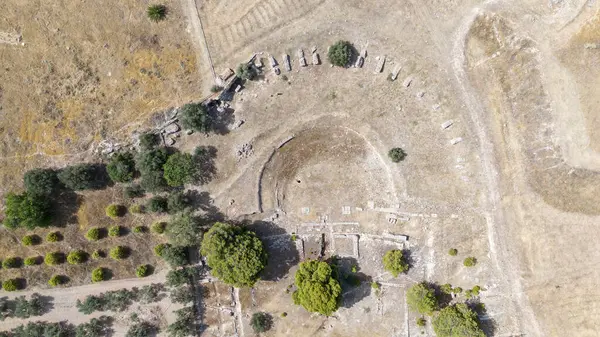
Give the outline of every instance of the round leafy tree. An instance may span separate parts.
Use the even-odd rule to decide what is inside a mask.
[[[422,282],[414,285],[410,287],[406,294],[407,298],[407,303],[410,309],[419,313],[431,316],[438,307],[438,302],[435,296],[435,290],[426,283]]]
[[[353,45],[349,42],[340,40],[330,47],[328,53],[328,58],[331,63],[336,66],[342,67],[346,67],[351,61],[354,56],[355,52]]]
[[[150,5],[147,10],[147,15],[150,20],[154,22],[157,22],[165,19],[167,14],[167,8],[165,5],[159,4],[155,4],[157,5]]]
[[[449,249],[448,254],[451,256],[456,256],[458,254],[458,250],[454,248],[450,248],[452,249]]]
[[[5,269],[19,268],[22,266],[22,262],[21,258],[17,257],[8,257],[2,261],[2,267]]]
[[[313,260],[309,260],[301,263],[298,270],[295,275],[295,282],[297,289],[293,294],[293,299],[295,304],[302,305],[307,311],[320,313],[324,315],[329,316],[338,309],[342,290],[335,271],[327,262]]]
[[[16,279],[10,279],[3,282],[2,285],[3,290],[11,292],[19,289],[20,285],[19,281]]]
[[[259,274],[265,267],[267,260],[267,254],[260,239],[252,232],[242,227],[216,222],[205,235],[202,243],[201,254],[207,257],[207,263],[212,269],[212,274],[224,282],[237,287],[252,287],[259,278]]]
[[[52,253],[47,253],[44,258],[44,260],[45,264],[51,266],[55,265],[60,264],[63,262],[63,254],[59,252],[50,252]]]
[[[114,259],[115,260],[120,260],[126,258],[129,252],[128,248],[123,246],[116,246],[111,249],[109,253],[110,257]]]
[[[110,204],[112,205],[107,206],[105,210],[106,215],[114,219],[115,218],[123,216],[125,213],[126,209],[124,206],[115,204]]]
[[[84,263],[87,259],[87,253],[82,250],[74,250],[76,251],[71,251],[67,256],[67,262],[70,264],[77,264]]]
[[[260,333],[268,331],[272,326],[273,321],[271,316],[267,313],[263,312],[258,312],[253,314],[250,323],[255,333]]]
[[[23,178],[24,182],[24,186],[28,194],[35,195],[41,195],[43,196],[52,194],[58,186],[59,184],[56,171],[52,169],[43,169],[37,168],[29,171],[24,174]]]
[[[54,275],[49,279],[48,283],[50,286],[55,287],[67,283],[69,279],[67,276],[61,275]]]
[[[92,282],[100,282],[105,280],[108,279],[108,270],[104,268],[100,267],[98,267],[92,271]]]
[[[383,260],[384,270],[391,272],[394,277],[397,277],[401,273],[408,271],[409,267],[408,263],[404,260],[403,252],[400,250],[390,250],[384,255]]]
[[[141,265],[136,268],[136,275],[138,278],[142,278],[147,276],[150,275],[151,271],[151,266],[144,264],[146,265]]]
[[[34,257],[28,257],[24,259],[24,265],[27,266],[32,266],[37,265],[40,263],[41,259],[41,257],[36,256]]]
[[[165,250],[166,249],[168,248],[169,244],[164,243],[160,243],[154,247],[154,252],[156,256],[162,257]]]
[[[18,195],[13,193],[7,193],[5,200],[5,215],[3,225],[8,228],[13,229],[21,226],[29,229],[33,229],[37,227],[44,227],[48,225],[51,219],[51,206],[50,199],[44,196],[38,195],[31,195],[26,193]]]
[[[90,164],[77,164],[79,165],[69,166],[61,170],[57,175],[58,179],[68,188],[74,190],[81,190],[92,189],[97,186],[95,167]]]
[[[472,267],[476,265],[477,263],[477,259],[474,257],[468,257],[464,259],[463,264],[464,266],[468,267]]]
[[[200,103],[190,103],[183,106],[180,111],[181,121],[183,128],[192,130],[200,132],[209,132],[212,127],[212,120],[206,108]]]
[[[164,177],[169,185],[175,187],[185,185],[183,184],[192,182],[196,173],[196,167],[193,158],[191,154],[178,152],[171,155],[163,166],[164,172]]]
[[[388,153],[388,155],[392,161],[392,162],[397,163],[405,159],[406,155],[405,151],[403,149],[399,148],[392,148]]]
[[[158,134],[149,132],[147,133],[141,134],[139,137],[140,146],[142,150],[146,150],[155,148],[156,147],[160,144],[160,137]]]
[[[464,303],[461,303],[449,306],[442,309],[432,320],[433,329],[438,337],[454,337],[458,336],[481,337],[485,337],[485,334],[480,327],[477,314]]]
[[[131,153],[125,152],[127,153],[119,153],[113,156],[107,166],[106,169],[109,176],[114,182],[119,182],[123,183],[132,181],[134,179],[135,169],[135,164],[133,156]]]
[[[62,236],[60,232],[50,232],[46,237],[46,241],[49,242],[56,242],[61,241],[63,237]]]
[[[158,234],[162,234],[165,232],[167,225],[167,223],[163,222],[156,222],[152,224],[151,229],[152,232]]]
[[[116,226],[112,226],[109,228],[108,235],[111,237],[120,237],[123,233],[124,232],[123,227],[119,225],[114,225]]]
[[[39,236],[35,235],[27,235],[23,237],[21,241],[24,246],[30,246],[39,244],[41,242],[41,238]]]
[[[162,213],[167,212],[168,208],[168,202],[166,198],[161,196],[153,196],[148,202],[146,208],[151,212],[158,213]]]
[[[103,237],[104,233],[103,234],[104,229],[103,228],[95,227],[91,227],[87,232],[85,236],[88,241],[97,241],[101,239]]]
[[[255,79],[258,75],[257,70],[254,66],[253,64],[247,63],[243,63],[239,64],[236,70],[236,76],[242,79],[251,81]]]

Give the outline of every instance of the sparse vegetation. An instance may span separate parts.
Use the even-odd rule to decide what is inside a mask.
[[[443,308],[432,320],[433,329],[438,337],[455,337],[459,336],[482,337],[486,336],[479,326],[479,324],[476,313],[463,303],[459,303]]]
[[[141,135],[140,135],[139,139],[140,143],[140,147],[142,151],[153,149],[159,146],[160,144],[160,137],[158,134],[154,133],[145,133]]]
[[[426,325],[426,319],[423,317],[421,317],[416,320],[416,325],[420,327],[425,327]]]
[[[334,270],[327,262],[313,260],[309,260],[301,263],[298,270],[295,275],[295,284],[297,289],[293,294],[294,304],[301,305],[309,312],[317,312],[329,316],[338,309],[339,304],[339,300],[342,290]]]
[[[133,214],[140,214],[144,212],[144,206],[139,204],[134,204],[129,207],[129,212]]]
[[[150,5],[147,10],[147,15],[150,20],[154,22],[158,22],[163,20],[166,18],[167,12],[167,7],[164,5],[160,4],[156,4],[154,5]]]
[[[222,89],[223,91],[223,87],[217,85],[213,85],[211,88],[211,92],[213,93],[217,93],[221,91]]]
[[[456,256],[458,254],[458,250],[454,248],[452,248],[448,251],[448,255],[452,256]]]
[[[140,225],[133,227],[133,233],[136,234],[143,234],[147,232],[148,230],[149,229],[145,226]]]
[[[408,271],[409,267],[408,263],[404,260],[403,252],[400,250],[390,250],[384,255],[383,260],[384,269],[390,272],[395,278],[401,273]]]
[[[250,323],[255,333],[260,333],[265,332],[271,329],[273,321],[272,316],[267,313],[263,312],[258,312],[253,314]]]
[[[400,162],[405,159],[406,155],[407,156],[404,150],[400,148],[392,148],[388,153],[388,155],[392,161],[392,162],[396,163]]]
[[[160,243],[154,247],[154,254],[157,256],[162,257],[165,250],[169,245],[165,243]]]
[[[464,259],[463,264],[464,266],[468,267],[472,267],[476,265],[477,263],[477,259],[474,257],[468,257]]]
[[[430,316],[433,315],[434,311],[438,309],[439,306],[438,301],[435,295],[435,290],[426,283],[422,282],[414,285],[409,288],[406,295],[407,299],[407,303],[410,309],[419,313]]]
[[[330,47],[328,52],[328,56],[329,62],[335,66],[344,67],[348,66],[352,59],[355,55],[355,50],[353,46],[350,42],[340,40]]]
[[[162,234],[165,232],[167,225],[167,223],[163,222],[156,222],[152,224],[151,229],[152,232],[158,234]]]

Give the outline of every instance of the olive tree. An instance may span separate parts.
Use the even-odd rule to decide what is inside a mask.
[[[164,172],[164,176],[169,186],[173,186],[175,187],[184,185],[184,184],[193,182],[196,174],[196,167],[192,155],[187,153],[178,153],[180,152],[170,155],[163,167]]]
[[[29,229],[33,229],[37,227],[44,227],[48,225],[51,219],[51,203],[47,197],[39,195],[31,195],[27,193],[20,194],[8,193],[5,199],[5,215],[3,225],[8,228],[13,229],[20,227],[25,227]]]
[[[309,260],[301,263],[298,270],[295,275],[295,284],[297,289],[293,294],[294,303],[301,305],[309,312],[316,312],[328,316],[338,309],[342,290],[338,280],[336,271],[326,262],[314,260]]]
[[[59,182],[57,176],[57,172],[53,169],[43,169],[37,168],[26,172],[23,177],[24,186],[28,194],[33,195],[49,195],[53,193],[58,186]]]
[[[394,277],[396,277],[401,273],[408,271],[409,266],[405,259],[401,250],[390,250],[384,255],[383,260],[384,270],[391,272]]]
[[[432,321],[433,328],[437,337],[460,337],[464,336],[475,337],[485,337],[485,334],[480,327],[476,312],[471,309],[464,303],[458,303],[444,308],[437,314],[434,317]]]
[[[192,130],[200,132],[209,132],[212,128],[212,120],[205,106],[200,103],[190,103],[185,105],[181,108],[180,115],[181,123],[183,128]]]
[[[346,67],[351,61],[355,54],[355,50],[353,46],[350,42],[340,40],[330,47],[328,51],[328,58],[331,63],[336,66],[342,67]]]
[[[172,219],[168,224],[166,228],[166,232],[169,239],[169,242],[175,245],[186,246],[191,246],[198,245],[201,239],[202,233],[201,225],[198,219],[189,213],[183,213],[172,217]]]
[[[57,175],[59,181],[63,184],[68,188],[74,190],[81,190],[92,189],[97,187],[96,175],[95,168],[92,164],[76,164],[78,165],[69,166],[61,170]]]
[[[407,303],[410,309],[419,313],[431,316],[435,310],[437,310],[439,305],[437,299],[435,295],[435,290],[426,283],[422,282],[414,285],[410,287],[406,294],[407,298]]]
[[[134,179],[135,169],[135,164],[133,156],[131,153],[125,152],[127,153],[119,153],[113,156],[107,166],[107,171],[110,178],[115,182],[119,182],[123,183],[132,181]]]

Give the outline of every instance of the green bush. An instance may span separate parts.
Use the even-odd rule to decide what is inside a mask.
[[[8,269],[19,268],[22,266],[22,259],[18,257],[9,257],[2,261],[2,266],[4,269]]]
[[[130,199],[144,197],[145,193],[141,186],[137,184],[133,184],[135,185],[131,185],[124,188],[123,193],[125,198],[129,198]]]
[[[267,254],[260,239],[252,232],[245,228],[224,223],[215,223],[204,236],[201,249],[201,254],[207,257],[207,262],[212,270],[212,274],[224,282],[237,287],[252,287],[259,278],[259,275],[266,265],[267,259]],[[169,225],[169,231],[171,231],[171,225]]]
[[[46,241],[51,243],[61,241],[63,238],[60,232],[50,232],[46,237]]]
[[[188,251],[187,247],[178,246],[174,246],[168,245],[163,250],[161,257],[172,267],[176,267],[183,266],[189,263]]]
[[[2,285],[3,290],[11,292],[14,291],[19,290],[20,286],[20,284],[19,280],[15,279],[10,279],[3,282]]]
[[[400,250],[390,250],[384,255],[383,260],[384,269],[390,272],[395,278],[401,273],[408,271],[409,267],[408,263],[404,260],[403,252]]]
[[[53,169],[43,169],[37,168],[26,172],[23,177],[24,185],[25,189],[29,195],[38,195],[45,196],[50,195],[58,188],[59,184],[57,176],[57,172]]]
[[[295,284],[297,289],[292,295],[295,304],[302,305],[308,312],[317,312],[329,316],[338,309],[342,290],[337,278],[336,272],[327,262],[312,260],[308,260],[301,263],[299,268],[295,275]]]
[[[223,91],[223,87],[217,85],[213,85],[210,90],[211,90],[212,93],[217,93],[221,91],[222,89]]]
[[[75,250],[70,252],[67,256],[67,262],[70,264],[80,264],[86,262],[87,258],[87,253],[82,250]]]
[[[168,248],[169,244],[163,243],[159,243],[161,244],[157,244],[154,248],[154,254],[157,256],[162,257],[165,250],[166,249]]]
[[[106,215],[114,219],[114,218],[121,217],[125,215],[126,209],[124,206],[115,204],[110,204],[112,205],[107,206],[105,210]]]
[[[451,284],[443,284],[440,288],[441,292],[445,293],[446,294],[451,294],[453,292],[453,288]]]
[[[48,284],[52,287],[54,287],[65,284],[69,281],[69,278],[67,276],[61,275],[54,275],[49,279]]]
[[[45,264],[50,266],[57,265],[63,263],[63,261],[64,257],[62,253],[58,252],[50,252],[52,253],[47,253],[44,258],[44,260]]]
[[[150,5],[147,9],[147,15],[150,20],[154,22],[158,22],[163,20],[166,18],[167,12],[167,8],[165,5],[159,4],[155,4],[157,5]]]
[[[108,235],[111,237],[119,237],[123,235],[124,234],[124,230],[122,226],[118,225],[113,225],[115,226],[111,226],[108,231]]]
[[[250,323],[255,333],[260,333],[268,331],[272,326],[272,318],[269,314],[262,312],[253,313]]]
[[[132,181],[134,179],[135,171],[135,164],[134,159],[132,154],[127,152],[128,153],[119,153],[113,156],[112,157],[106,168],[108,174],[112,181],[117,182],[123,183]]]
[[[141,265],[136,268],[136,275],[138,278],[142,278],[150,275],[151,273],[151,267],[152,266],[144,264],[146,265]]]
[[[190,103],[185,105],[181,108],[180,115],[180,120],[183,128],[200,132],[205,132],[207,133],[212,130],[213,126],[213,122],[206,108],[200,103]]]
[[[69,166],[61,170],[57,175],[57,176],[61,183],[65,185],[68,188],[76,191],[81,190],[92,189],[98,187],[98,181],[96,181],[96,170],[94,166],[90,164],[78,164],[73,166]]]
[[[171,155],[163,166],[164,176],[169,186],[177,187],[182,186],[187,183],[191,183],[194,181],[196,174],[196,166],[191,154],[178,152]]]
[[[456,294],[458,294],[462,293],[463,289],[460,287],[456,287],[452,289],[452,292]]]
[[[147,232],[148,230],[149,229],[145,226],[140,225],[133,227],[133,233],[138,234],[142,234]]]
[[[380,290],[381,287],[379,283],[374,281],[372,282],[371,283],[371,288],[376,290]]]
[[[474,257],[468,257],[464,259],[463,264],[464,266],[468,267],[472,267],[476,265],[477,263],[477,259]]]
[[[100,282],[106,280],[108,277],[108,272],[105,268],[99,267],[92,271],[92,282]]]
[[[236,76],[244,80],[248,80],[252,81],[256,78],[258,74],[257,70],[253,64],[249,63],[240,63],[236,69]]]
[[[158,213],[162,213],[167,212],[168,208],[168,202],[166,198],[161,196],[154,196],[148,201],[147,208],[150,212]]]
[[[147,133],[142,134],[139,136],[140,148],[143,150],[147,150],[152,149],[156,147],[160,144],[160,137],[158,134],[149,132]]]
[[[416,320],[416,325],[420,327],[425,327],[426,325],[426,319],[422,317]]]
[[[400,148],[393,148],[388,152],[388,156],[391,158],[392,162],[397,163],[405,159],[406,155],[407,156],[404,150]]]
[[[51,219],[51,206],[50,199],[45,196],[37,195],[31,195],[26,193],[18,195],[13,193],[7,193],[5,200],[4,220],[3,224],[6,228],[13,229],[20,227],[25,227],[29,229],[33,229],[37,227],[47,227]]]
[[[168,212],[171,214],[177,213],[186,210],[186,208],[190,206],[190,201],[188,197],[185,193],[179,192],[173,192],[175,193],[171,193],[168,197]]]
[[[27,235],[23,237],[21,241],[24,246],[29,246],[36,245],[40,243],[41,243],[41,239],[39,236],[35,235]]]
[[[129,207],[129,212],[133,214],[140,214],[144,212],[144,206],[139,204],[134,204]]]
[[[129,253],[129,249],[127,247],[121,246],[116,246],[111,249],[109,253],[110,257],[115,260],[119,260],[123,259],[127,257]]]
[[[96,260],[102,258],[104,258],[106,256],[105,252],[99,249],[93,251],[91,257]]]
[[[37,256],[33,257],[28,257],[24,259],[24,265],[27,266],[32,266],[40,264],[41,257]]]
[[[152,232],[158,234],[162,234],[165,232],[167,225],[167,223],[163,222],[156,222],[152,224],[151,229]]]
[[[452,248],[448,251],[448,255],[452,256],[456,256],[458,254],[458,250],[454,248]]]
[[[406,294],[408,307],[412,310],[422,314],[430,316],[433,315],[434,311],[437,310],[439,306],[438,301],[435,295],[435,290],[426,283],[422,282],[414,285],[410,287]]]
[[[340,40],[330,47],[328,53],[328,58],[331,64],[335,66],[344,67],[348,66],[352,59],[356,55],[355,49],[351,43],[347,41]]]
[[[105,233],[105,229],[104,228],[96,227],[91,227],[87,232],[85,236],[88,241],[97,241],[104,237]]]
[[[485,337],[485,333],[480,329],[477,314],[464,303],[459,303],[444,308],[433,318],[432,323],[434,331],[437,337],[454,337],[458,336],[481,337]]]

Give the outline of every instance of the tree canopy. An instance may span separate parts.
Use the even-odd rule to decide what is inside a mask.
[[[301,263],[299,268],[295,275],[295,282],[297,289],[293,294],[294,303],[301,305],[309,312],[317,312],[329,316],[338,309],[342,290],[335,271],[328,263],[321,261],[309,260]]]
[[[95,188],[97,185],[95,174],[95,167],[91,164],[76,164],[78,165],[69,166],[61,170],[57,175],[58,179],[68,188],[75,190],[83,190]]]
[[[408,271],[409,267],[408,263],[404,260],[403,252],[400,250],[390,250],[384,255],[383,260],[384,270],[391,272],[394,277],[397,277],[401,273]]]
[[[257,71],[253,64],[246,63],[243,63],[239,64],[236,70],[236,76],[237,76],[242,79],[251,81],[256,78],[257,75]]]
[[[353,46],[350,42],[340,40],[330,47],[328,53],[328,58],[331,63],[336,66],[345,67],[350,63],[355,53],[355,50]]]
[[[107,166],[107,172],[111,179],[115,182],[119,182],[123,183],[132,181],[134,179],[135,169],[135,164],[132,153],[125,152],[127,153],[119,153],[113,156]]]
[[[203,233],[199,220],[189,213],[184,213],[182,214],[173,216],[172,220],[167,224],[166,231],[167,235],[171,244],[183,246],[193,246],[199,244]]]
[[[183,184],[193,182],[196,174],[196,167],[192,155],[187,153],[178,153],[180,152],[170,155],[163,167],[164,173],[164,177],[169,185],[175,187],[185,185]]]
[[[141,177],[141,184],[144,189],[151,192],[159,191],[164,189],[167,187],[167,183],[164,177],[163,166],[166,162],[168,158],[168,151],[164,148],[154,148],[142,152],[137,155],[135,159],[135,167],[140,171]]]
[[[476,312],[471,309],[464,303],[461,303],[449,306],[442,309],[432,320],[432,324],[437,337],[485,337],[485,333],[480,328]]]
[[[190,103],[183,106],[180,113],[182,126],[186,129],[194,130],[200,132],[209,132],[212,128],[212,120],[205,106],[200,103]]]
[[[419,313],[431,316],[434,311],[438,309],[438,302],[436,297],[434,289],[430,287],[427,283],[423,282],[414,285],[410,287],[406,294],[407,298],[407,303],[410,309]]]
[[[30,195],[27,193],[20,194],[8,193],[5,199],[5,217],[3,223],[5,227],[13,229],[19,227],[24,227],[31,229],[38,227],[44,227],[48,225],[51,219],[51,205],[49,200],[47,197],[39,195]]]
[[[24,186],[28,194],[33,195],[49,195],[53,193],[58,186],[59,182],[57,176],[57,172],[53,169],[43,169],[37,168],[26,172],[23,178],[24,182]]]
[[[205,235],[202,243],[201,254],[207,257],[207,263],[212,269],[212,274],[224,282],[237,287],[252,287],[259,278],[259,275],[266,265],[267,261],[267,254],[260,239],[252,232],[245,228],[224,223],[216,222]]]

